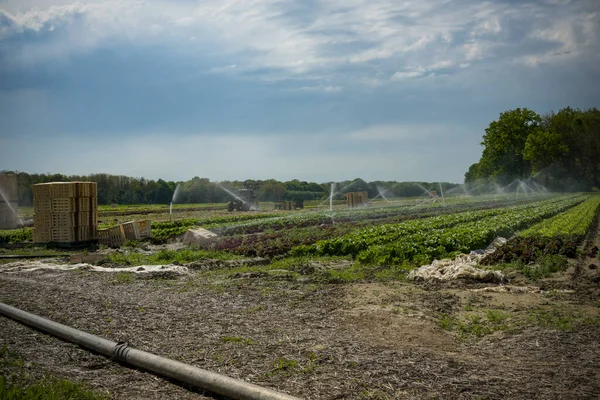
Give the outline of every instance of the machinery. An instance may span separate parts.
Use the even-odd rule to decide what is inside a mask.
[[[239,189],[239,198],[234,199],[229,202],[227,208],[230,213],[235,210],[242,211],[259,210],[259,204],[254,189]]]
[[[284,210],[303,209],[304,207],[304,200],[302,199],[295,199],[292,201],[275,201],[274,204],[274,209],[277,210]]]

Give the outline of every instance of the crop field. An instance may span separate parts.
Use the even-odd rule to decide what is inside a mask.
[[[457,196],[442,199],[391,199],[355,209],[313,202],[302,210],[273,210],[273,204],[262,204],[262,211],[228,213],[221,205],[175,205],[172,216],[167,206],[104,206],[100,208],[101,228],[136,219],[151,219],[152,239],[130,241],[120,248],[101,247],[84,250],[54,249],[30,244],[31,228],[0,231],[0,301],[70,326],[189,364],[308,399],[404,399],[457,398],[470,399],[595,398],[600,391],[600,307],[599,236],[600,195],[596,193],[544,194],[531,195]],[[212,399],[211,394],[191,389],[138,370],[134,370],[8,320],[0,326],[0,372],[0,395],[9,382],[64,386],[63,379],[75,382],[82,398],[185,399]],[[462,268],[460,277],[449,280],[413,280],[411,273],[447,258],[441,268]],[[183,246],[182,237],[188,230],[202,227],[217,234],[216,240],[204,245]],[[499,237],[507,239],[503,245],[483,251]],[[498,280],[482,279],[474,271],[487,271]],[[467,265],[457,264],[466,254],[476,260]]]

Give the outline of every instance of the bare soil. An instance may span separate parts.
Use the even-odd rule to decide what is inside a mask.
[[[546,281],[529,283],[535,290],[488,291],[483,284],[460,282],[441,284],[417,284],[402,282],[347,284],[325,284],[295,281],[264,273],[229,276],[209,268],[189,276],[170,276],[166,279],[119,278],[118,274],[76,271],[3,272],[0,264],[0,301],[90,333],[203,368],[308,399],[506,399],[593,399],[600,394],[600,294],[597,269],[588,267],[597,262],[586,256],[565,272]],[[2,317],[0,324],[0,343],[27,361],[22,367],[34,376],[49,374],[79,382],[117,399],[205,399],[214,398],[142,371],[131,369]],[[475,317],[490,310],[503,314],[503,323],[480,335]],[[443,324],[447,320],[467,322],[463,331]],[[7,375],[14,371],[0,362],[0,373]]]

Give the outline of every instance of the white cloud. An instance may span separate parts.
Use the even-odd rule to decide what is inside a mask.
[[[329,93],[338,93],[342,91],[344,89],[340,86],[326,85],[320,85],[316,86],[304,86],[300,88],[300,90],[307,91],[315,91]]]
[[[392,75],[391,79],[394,80],[403,80],[417,78],[424,76],[427,72],[426,68],[421,67],[417,67],[416,69],[404,71],[398,71]]]
[[[381,81],[381,74],[402,80],[421,77],[427,73],[409,66],[420,65],[429,71],[492,59],[501,54],[510,61],[510,53],[498,50],[514,47],[508,34],[509,22],[517,23],[525,29],[523,41],[539,39],[555,42],[559,52],[567,57],[573,57],[598,44],[598,13],[576,2],[557,6],[547,3],[508,4],[498,1],[453,4],[443,0],[433,0],[410,3],[390,0],[335,0],[319,2],[301,18],[294,13],[294,4],[272,0],[237,1],[233,0],[212,0],[201,2],[114,0],[99,0],[81,3],[54,2],[57,6],[46,0],[24,0],[3,16],[12,22],[0,28],[0,42],[29,30],[49,33],[60,28],[67,29],[67,35],[58,35],[54,39],[20,48],[12,63],[16,66],[21,62],[36,63],[52,57],[65,57],[73,52],[84,51],[118,40],[144,44],[164,43],[176,48],[186,47],[200,55],[202,46],[209,46],[219,56],[238,66],[235,73],[270,70],[253,76],[263,80],[265,74],[278,74],[272,69],[284,71],[288,75],[317,76],[330,80],[340,74],[336,69],[350,65],[364,66],[365,70],[352,77],[353,82]],[[531,47],[514,53],[528,64],[552,61],[551,53]],[[396,73],[391,67],[379,61],[391,61],[396,65]],[[215,65],[214,72],[219,72],[219,66]]]

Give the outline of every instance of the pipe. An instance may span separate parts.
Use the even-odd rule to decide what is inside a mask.
[[[38,258],[42,258],[63,257],[67,257],[71,255],[69,254],[39,254],[17,255],[10,255],[0,254],[0,259],[21,259]]]
[[[92,334],[75,329],[24,311],[0,302],[0,314],[26,325],[70,342],[108,357],[115,361],[149,371],[229,398],[235,400],[299,400],[299,398],[284,394],[256,385],[199,368],[130,347],[125,343],[117,343]]]

